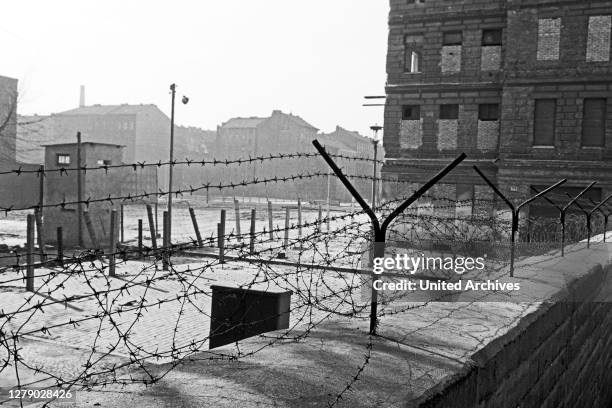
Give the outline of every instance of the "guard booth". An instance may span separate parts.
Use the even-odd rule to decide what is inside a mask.
[[[81,247],[91,249],[96,248],[86,224],[85,212],[88,213],[93,233],[100,247],[108,246],[110,239],[110,224],[111,212],[114,208],[118,212],[123,201],[119,197],[157,191],[157,169],[153,167],[135,168],[130,166],[117,168],[104,168],[104,166],[113,166],[122,164],[123,146],[114,144],[89,142],[65,143],[44,145],[45,151],[45,167],[43,225],[43,236],[46,243],[55,244],[57,240],[57,227],[63,227],[63,246],[68,247]],[[119,220],[115,232],[118,243]],[[109,198],[113,200],[97,201]],[[79,156],[81,165],[78,165]]]

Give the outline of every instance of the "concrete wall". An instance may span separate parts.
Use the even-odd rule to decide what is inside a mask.
[[[486,346],[472,357],[474,364],[415,402],[414,406],[431,408],[438,407],[543,407],[608,407],[612,402],[612,312],[612,265],[605,270],[600,265],[570,285],[569,294],[543,306],[537,311],[523,318],[515,328]]]

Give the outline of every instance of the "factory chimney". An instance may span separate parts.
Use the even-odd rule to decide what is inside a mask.
[[[80,92],[79,107],[84,107],[85,105],[85,87],[86,86],[82,85],[80,87]]]

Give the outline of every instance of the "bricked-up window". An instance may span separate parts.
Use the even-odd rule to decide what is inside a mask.
[[[558,60],[559,58],[560,35],[561,31],[561,18],[546,18],[544,19],[539,19],[538,24],[538,32],[537,55],[537,60]]]
[[[583,112],[582,142],[582,146],[589,147],[601,147],[605,145],[605,127],[606,115],[606,99],[602,98],[584,99]]]
[[[440,105],[440,109],[439,118],[442,120],[457,120],[459,115],[459,105],[457,104],[443,104],[445,105]]]
[[[610,60],[611,37],[612,29],[612,16],[608,15],[609,16],[591,16],[589,19],[586,60],[594,62],[605,62]]]
[[[554,146],[555,123],[556,115],[556,99],[540,99],[535,100],[534,121],[534,146]]]
[[[402,120],[420,120],[420,106],[418,105],[404,105],[402,108]]]
[[[481,121],[499,121],[499,104],[479,104],[479,114],[478,119]]]
[[[482,39],[482,46],[502,46],[502,29],[487,29],[483,30]]]
[[[405,65],[404,68],[405,72],[413,73],[417,73],[421,72],[422,57],[423,41],[423,35],[406,35],[404,38]]]
[[[462,32],[458,31],[459,32],[447,32],[443,33],[443,46],[449,46],[462,45]]]
[[[60,153],[56,155],[56,161],[57,165],[70,165],[71,161],[71,156],[68,154]]]

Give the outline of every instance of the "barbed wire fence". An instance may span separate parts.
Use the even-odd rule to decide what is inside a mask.
[[[206,228],[199,230],[196,193],[215,191],[234,193],[239,188],[257,185],[281,185],[298,181],[329,179],[330,171],[312,171],[292,174],[186,186],[169,191],[160,188],[155,191],[131,191],[125,194],[101,191],[78,200],[65,197],[60,201],[1,207],[5,215],[26,216],[27,242],[23,248],[13,248],[0,256],[0,376],[7,376],[17,389],[42,384],[71,389],[93,390],[114,385],[155,384],[179,365],[189,361],[220,361],[245,358],[280,343],[302,341],[332,316],[371,324],[362,363],[328,403],[335,407],[355,385],[372,358],[373,340],[380,317],[422,307],[427,304],[385,308],[395,298],[379,297],[371,288],[371,257],[386,255],[373,237],[372,216],[397,217],[385,235],[388,252],[402,248],[440,253],[467,254],[485,247],[501,268],[520,256],[549,252],[553,246],[589,239],[593,233],[607,232],[610,196],[598,203],[585,199],[551,194],[557,185],[530,198],[531,202],[547,197],[550,205],[575,204],[579,212],[560,211],[560,219],[520,218],[521,205],[498,194],[501,198],[459,200],[430,193],[427,183],[413,195],[413,184],[395,179],[354,174],[330,174],[339,179],[406,185],[405,194],[383,200],[368,211],[366,200],[359,198],[361,209],[338,208],[324,215],[321,203],[303,206],[300,198],[279,208],[266,198],[263,211],[256,206],[246,216],[234,199],[234,227],[227,227],[226,208],[212,207],[221,213],[217,224],[207,215]],[[233,349],[209,349],[212,336],[226,336],[262,324],[265,320],[239,321],[212,331],[212,286],[225,281],[242,290],[292,293],[288,311],[290,324],[249,348],[236,341]],[[61,248],[61,239],[52,247],[41,242],[45,209],[69,209],[79,205],[87,209],[99,204],[113,209],[104,242],[95,238],[95,229],[89,229],[90,248]],[[2,175],[36,174],[42,180],[48,175],[66,176],[73,172],[90,172],[102,178],[116,169],[166,168],[170,166],[231,167],[270,161],[319,158],[320,152],[285,154],[226,160],[193,160],[108,166],[6,171]],[[152,221],[150,203],[171,194],[187,205],[180,238],[156,244],[161,229]],[[77,367],[69,370],[46,365],[30,348],[28,341],[42,341],[69,345],[81,351]],[[152,316],[166,315],[163,327],[168,331],[151,338],[151,328],[158,323]],[[116,235],[128,225],[137,227],[137,236],[118,240]],[[329,160],[349,160],[374,163],[374,159],[327,154]],[[117,209],[125,206],[130,222],[118,224]],[[241,231],[242,220],[250,220],[250,229]],[[445,278],[436,274],[422,278]],[[429,188],[439,182],[441,177],[430,183]],[[148,240],[144,230],[149,222]]]

